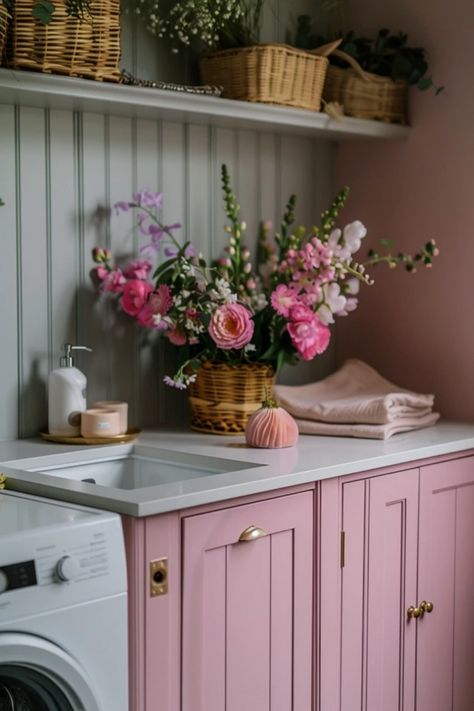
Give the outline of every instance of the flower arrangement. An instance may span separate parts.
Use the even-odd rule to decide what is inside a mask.
[[[357,220],[340,229],[334,225],[348,195],[348,187],[341,190],[328,210],[323,213],[321,227],[294,229],[296,197],[290,196],[279,233],[271,240],[269,223],[261,223],[256,268],[252,264],[250,251],[243,240],[247,225],[239,218],[240,207],[233,192],[226,165],[222,169],[222,181],[227,223],[228,244],[225,255],[209,265],[201,253],[197,255],[190,241],[182,244],[174,236],[180,224],[164,225],[157,214],[162,205],[163,195],[146,190],[134,194],[131,201],[115,203],[115,213],[132,210],[137,212],[137,228],[150,239],[139,258],[121,267],[113,264],[110,250],[97,247],[92,255],[97,266],[94,271],[100,291],[115,295],[121,310],[136,320],[142,327],[160,332],[173,344],[179,347],[179,364],[175,374],[164,379],[168,385],[182,390],[195,381],[198,370],[205,361],[230,364],[251,363],[269,363],[277,372],[286,363],[292,364],[300,360],[311,360],[326,350],[331,338],[330,327],[336,316],[346,316],[357,308],[359,285],[373,283],[365,268],[384,262],[393,268],[400,264],[413,273],[419,264],[430,267],[438,251],[434,240],[429,241],[417,255],[370,252],[366,263],[358,262],[355,257],[366,235],[365,226]],[[165,258],[151,276],[153,259],[161,249]]]
[[[252,45],[258,42],[265,0],[180,0],[170,5],[160,0],[141,0],[129,10],[142,18],[150,32],[161,39],[166,37],[170,40],[174,51],[178,51],[178,47],[198,43],[210,49]]]

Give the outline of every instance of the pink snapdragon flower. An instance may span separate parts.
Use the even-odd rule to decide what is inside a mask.
[[[152,285],[145,281],[138,279],[132,279],[126,283],[123,289],[121,301],[121,307],[126,313],[132,316],[137,316],[147,302],[149,295],[152,290]]]
[[[123,291],[126,280],[121,270],[117,269],[109,271],[104,267],[96,267],[96,274],[101,281],[100,289],[104,292],[120,293]]]
[[[134,260],[129,263],[123,271],[124,275],[127,279],[139,279],[146,280],[151,269],[153,264],[147,260]]]
[[[283,284],[279,284],[272,293],[270,298],[272,306],[277,313],[283,317],[288,318],[290,309],[296,305],[298,296],[296,288]]]
[[[250,311],[241,304],[233,303],[220,305],[215,311],[209,324],[208,330],[209,334],[219,349],[220,348],[224,350],[238,349],[243,347],[249,343],[253,337],[254,325]]]

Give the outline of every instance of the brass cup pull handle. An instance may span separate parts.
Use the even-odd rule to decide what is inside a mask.
[[[2,490],[6,488],[6,484],[7,478],[5,474],[0,472],[0,490]]]
[[[422,601],[419,606],[419,607],[423,612],[430,613],[433,611],[434,607],[433,603],[428,601]]]
[[[418,618],[423,616],[424,612],[424,610],[420,607],[422,606],[418,607],[410,606],[407,611],[407,616],[409,620],[413,618],[417,619]]]
[[[254,525],[251,525],[242,532],[239,537],[239,542],[250,542],[258,539],[264,537],[268,536],[268,532],[263,529]]]

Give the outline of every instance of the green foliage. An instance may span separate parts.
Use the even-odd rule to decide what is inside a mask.
[[[358,37],[352,32],[346,35],[340,49],[355,58],[363,69],[381,76],[390,77],[393,81],[404,80],[421,90],[425,90],[434,86],[431,77],[427,76],[428,66],[426,52],[423,48],[407,46],[408,37],[406,33],[391,34],[389,29],[380,29],[375,39],[363,37]],[[343,60],[333,57],[331,61],[342,66],[346,66]],[[437,95],[445,87],[436,87]]]
[[[438,95],[445,87],[435,87],[431,77],[427,74],[429,69],[425,50],[420,47],[413,47],[407,46],[408,37],[406,33],[391,34],[389,29],[384,29],[380,29],[375,39],[364,37],[357,37],[354,32],[349,32],[344,38],[339,49],[353,57],[361,66],[364,70],[382,76],[389,77],[393,80],[404,80],[422,90],[433,88]],[[314,33],[312,20],[309,15],[300,15],[297,20],[294,42],[295,46],[302,49],[313,49],[335,38],[327,37]],[[333,64],[346,68],[348,64],[343,60],[331,54],[330,60]]]

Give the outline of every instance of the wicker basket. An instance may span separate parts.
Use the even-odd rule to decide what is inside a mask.
[[[329,102],[339,102],[344,108],[345,114],[358,118],[379,120],[384,122],[407,124],[407,108],[408,86],[405,81],[393,81],[392,79],[364,71],[356,61],[346,53],[336,50],[333,54],[346,60],[351,66],[345,69],[330,65],[328,69],[323,93],[324,101]]]
[[[55,0],[56,9],[50,24],[46,26],[32,16],[33,0],[14,0],[13,13],[8,51],[8,63],[12,68],[16,68],[81,77],[98,80],[119,81],[120,77],[119,65],[120,55],[120,0],[91,0],[91,16],[81,21],[67,15],[65,0]]]
[[[203,84],[223,86],[223,97],[239,100],[284,105],[318,111],[320,107],[322,90],[328,64],[327,58],[281,44],[263,44],[253,46],[219,51],[202,55],[199,63],[201,78]]]
[[[11,19],[6,7],[2,2],[2,0],[0,0],[0,65],[4,64],[3,63],[5,48],[6,44],[7,32],[9,20]]]
[[[274,382],[274,369],[268,364],[244,364],[235,366],[206,362],[199,369],[196,382],[189,387],[189,401],[192,418],[192,429],[203,432],[225,435],[243,433],[249,418],[261,405],[266,396],[271,396]]]

